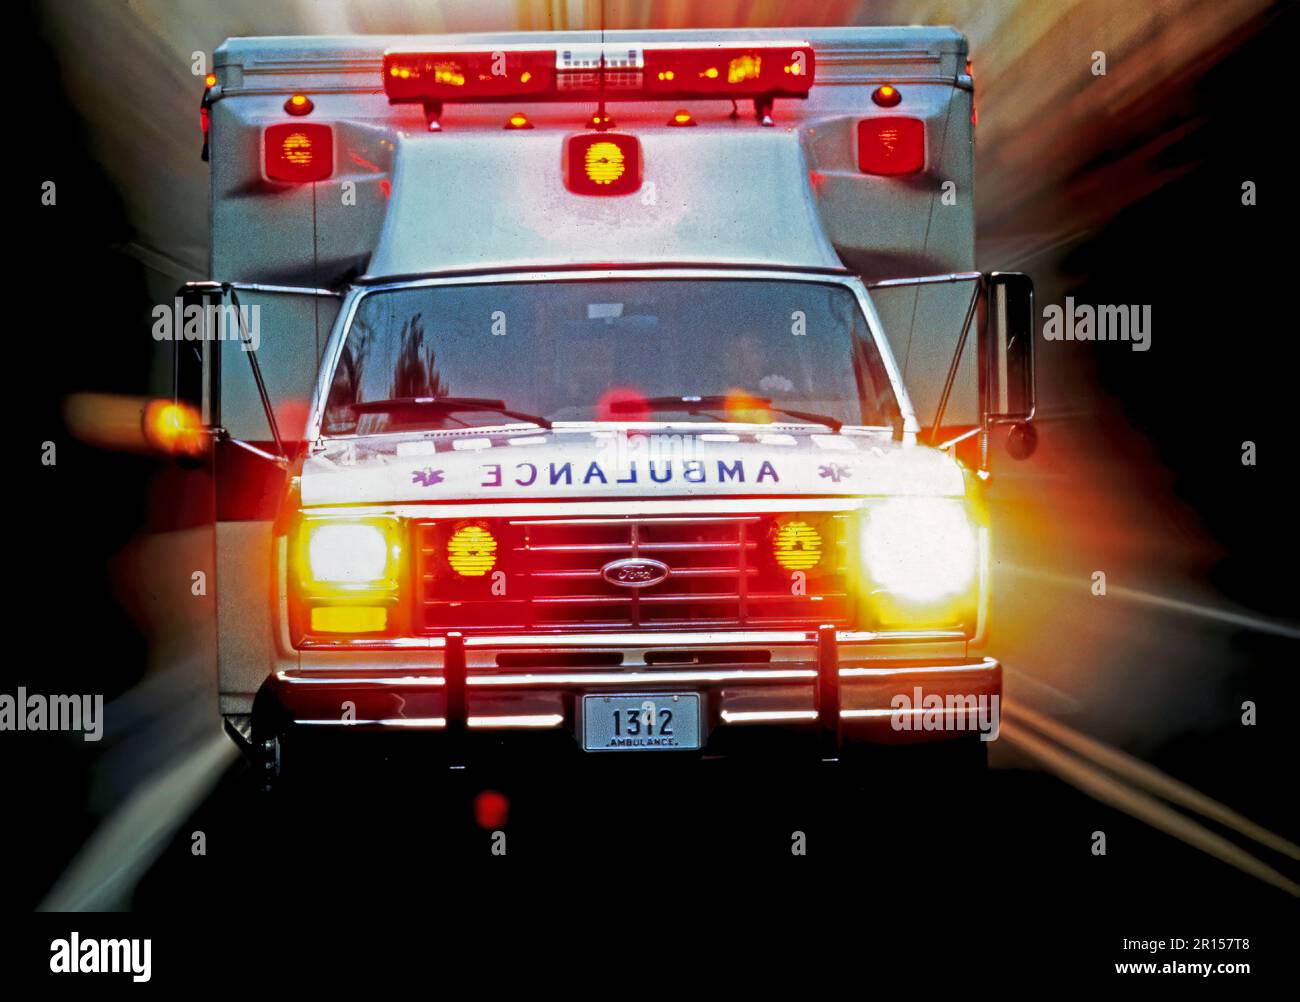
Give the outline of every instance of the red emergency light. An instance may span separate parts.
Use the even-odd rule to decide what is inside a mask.
[[[269,125],[263,135],[265,177],[270,180],[293,183],[304,183],[325,180],[334,173],[334,138],[331,126],[317,123],[293,122]]]
[[[860,170],[865,173],[884,176],[895,176],[916,173],[925,167],[925,129],[923,120],[905,117],[889,116],[861,120],[858,124],[858,158]]]
[[[642,178],[642,161],[640,145],[636,137],[619,133],[604,132],[574,135],[566,142],[564,171],[567,187],[577,195],[612,196],[632,194],[640,189]]]
[[[659,43],[622,45],[578,44],[557,49],[464,48],[435,52],[387,52],[383,64],[384,87],[390,103],[476,103],[500,101],[642,100],[807,97],[815,78],[814,50],[808,43],[765,41],[740,46],[724,45],[685,48]]]

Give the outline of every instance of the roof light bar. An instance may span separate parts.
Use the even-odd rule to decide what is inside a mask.
[[[479,103],[499,101],[663,100],[807,97],[815,79],[815,52],[807,42],[764,41],[743,45],[683,47],[652,43],[630,46],[594,43],[554,49],[466,47],[435,52],[390,51],[384,55],[383,82],[390,103]]]

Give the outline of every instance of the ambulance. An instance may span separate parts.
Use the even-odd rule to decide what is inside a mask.
[[[201,335],[175,341],[170,405],[196,434],[176,436],[210,492],[215,655],[221,717],[269,784],[311,764],[323,741],[358,756],[387,734],[430,762],[460,768],[494,756],[639,762],[779,753],[832,763],[881,744],[943,744],[954,767],[985,762],[990,727],[972,721],[1001,695],[1001,665],[988,648],[990,443],[1020,459],[1034,446],[1033,289],[1025,275],[975,270],[972,172],[976,113],[965,39],[951,28],[851,28],[232,38],[220,46],[202,99],[203,153],[211,179],[210,277],[181,289],[179,308],[203,320]]]

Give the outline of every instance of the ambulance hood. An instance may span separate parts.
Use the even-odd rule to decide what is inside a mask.
[[[965,489],[960,467],[949,455],[908,442],[893,442],[888,431],[851,431],[839,434],[786,425],[648,425],[582,424],[546,430],[520,426],[327,440],[326,449],[305,461],[300,485],[303,506],[549,499],[639,499],[744,496],[797,496],[962,495]]]

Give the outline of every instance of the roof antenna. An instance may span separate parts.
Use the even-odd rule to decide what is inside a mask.
[[[605,77],[605,52],[604,48],[605,36],[605,1],[601,0],[600,5],[600,52],[598,72],[598,110],[592,121],[593,127],[598,131],[606,131],[615,125],[607,113],[603,94]]]

